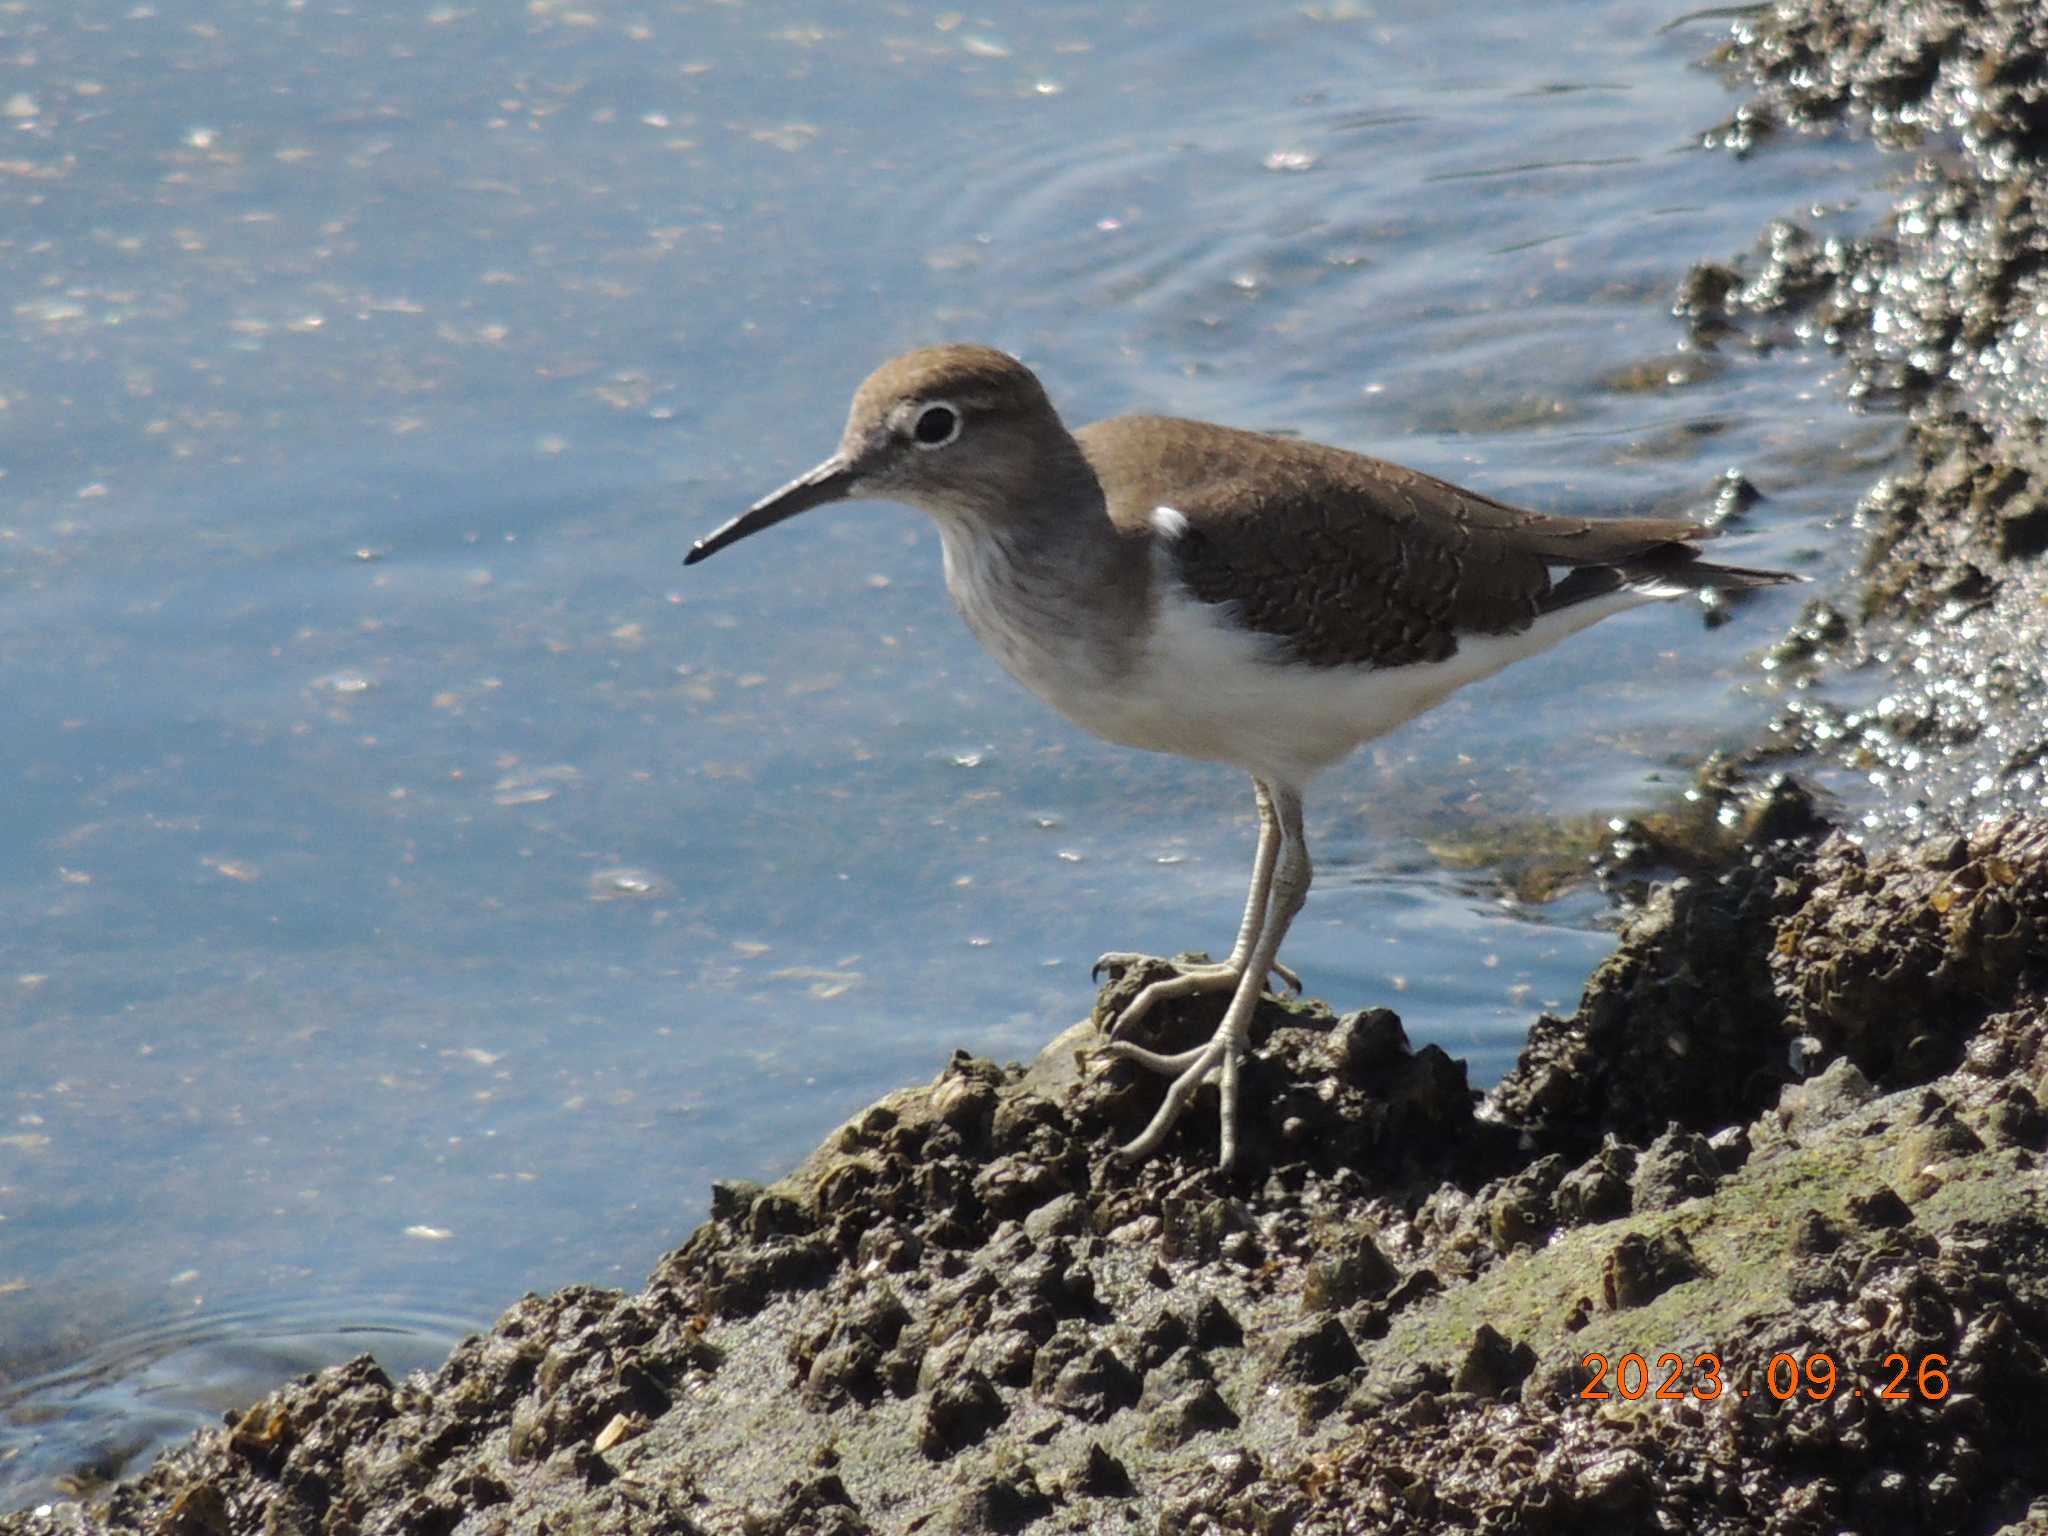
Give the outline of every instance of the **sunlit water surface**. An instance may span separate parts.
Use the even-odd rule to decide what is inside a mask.
[[[1849,556],[1833,526],[1893,433],[1845,414],[1815,358],[1683,352],[1669,302],[1688,263],[1741,249],[1772,215],[1854,223],[1879,171],[1857,151],[1793,140],[1744,165],[1693,144],[1734,102],[1693,60],[1714,34],[1652,4],[919,9],[698,4],[280,6],[27,0],[0,17],[5,370],[0,370],[0,945],[0,1509],[111,1473],[286,1375],[369,1347],[395,1371],[428,1362],[522,1291],[580,1280],[631,1285],[702,1216],[711,1177],[775,1175],[872,1096],[935,1072],[954,1048],[1022,1059],[1086,1009],[1098,950],[1223,947],[1235,926],[1251,847],[1251,795],[1233,772],[1109,749],[1054,719],[1000,675],[947,610],[931,527],[903,508],[834,508],[683,573],[687,541],[830,449],[853,383],[891,351],[955,335],[1005,345],[1037,366],[1071,418],[1155,408],[1343,441],[1546,508],[1702,511],[1731,465],[1763,488],[1739,555],[1830,576]],[[1310,804],[1319,879],[1288,958],[1337,1007],[1387,1003],[1491,1082],[1541,1008],[1567,1007],[1611,940],[1597,895],[1517,908],[1491,868],[1452,870],[1429,851],[1464,829],[1649,807],[1768,713],[1756,657],[1800,601],[1774,591],[1712,630],[1688,604],[1635,613],[1462,697],[1328,777]]]

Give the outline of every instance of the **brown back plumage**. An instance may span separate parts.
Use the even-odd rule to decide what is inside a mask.
[[[1311,663],[1385,666],[1445,659],[1456,651],[1458,636],[1525,630],[1540,615],[1634,585],[1669,585],[1689,589],[1748,586],[1797,578],[1706,564],[1693,546],[1716,531],[1681,519],[1587,519],[1552,516],[1518,508],[1411,469],[1319,444],[1170,418],[1121,417],[1087,426],[1076,434],[1104,489],[1111,516],[1128,533],[1149,527],[1153,508],[1170,505],[1187,519],[1187,531],[1171,543],[1176,573],[1195,596],[1206,602],[1233,603],[1246,627],[1284,639],[1292,653]],[[1560,582],[1552,578],[1556,567],[1576,568]]]

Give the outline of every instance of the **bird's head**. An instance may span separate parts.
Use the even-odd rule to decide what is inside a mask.
[[[838,449],[827,459],[694,544],[684,563],[694,563],[728,545],[821,504],[850,499],[886,499],[910,504],[940,519],[999,522],[1009,509],[1029,507],[1049,495],[1048,477],[1071,467],[1080,455],[1035,375],[1007,353],[976,345],[953,344],[914,350],[881,365],[857,389]]]

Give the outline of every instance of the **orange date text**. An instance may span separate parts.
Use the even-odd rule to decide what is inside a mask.
[[[1589,1400],[1713,1400],[1729,1395],[1747,1399],[1753,1391],[1781,1401],[1828,1400],[1839,1393],[1888,1400],[1939,1400],[1949,1394],[1948,1357],[1931,1353],[1912,1358],[1898,1351],[1884,1357],[1877,1375],[1868,1381],[1852,1379],[1829,1353],[1773,1353],[1760,1371],[1731,1371],[1716,1352],[1700,1352],[1688,1358],[1672,1351],[1653,1357],[1632,1351],[1613,1358],[1601,1353],[1587,1353],[1579,1364],[1587,1380],[1577,1396]]]

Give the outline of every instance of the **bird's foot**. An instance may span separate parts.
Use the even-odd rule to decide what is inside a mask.
[[[1121,1011],[1105,1032],[1112,1041],[1121,1041],[1154,1008],[1163,1003],[1187,997],[1213,993],[1235,994],[1242,980],[1247,961],[1235,955],[1224,962],[1170,962],[1176,974],[1147,984]],[[1097,959],[1090,974],[1098,980],[1104,971],[1124,972],[1142,964],[1154,963],[1153,957],[1127,952],[1108,952]],[[1275,961],[1270,971],[1295,995],[1301,991],[1301,980],[1292,969]]]
[[[1164,1142],[1204,1081],[1214,1074],[1219,1079],[1221,1129],[1219,1167],[1227,1172],[1236,1161],[1238,1078],[1245,1051],[1244,1030],[1233,1017],[1228,1014],[1212,1038],[1202,1046],[1172,1055],[1163,1055],[1123,1041],[1112,1041],[1100,1053],[1107,1058],[1127,1061],[1173,1079],[1164,1099],[1145,1131],[1114,1154],[1117,1161],[1128,1165],[1153,1154]]]

